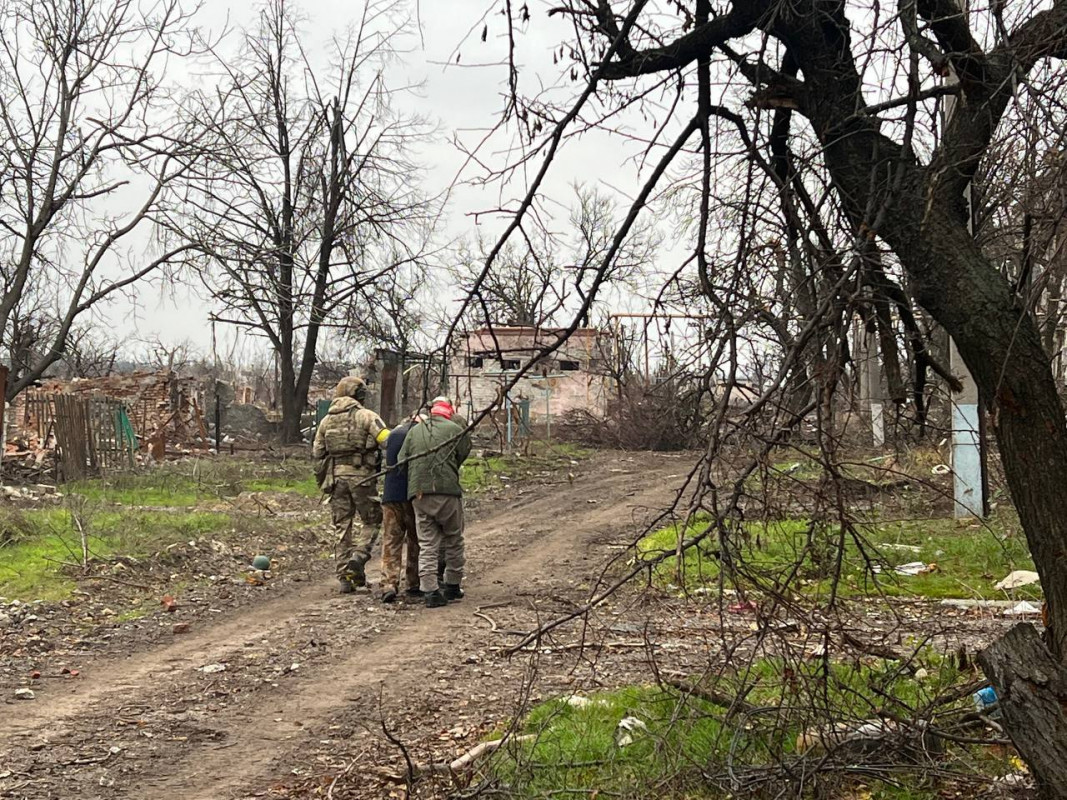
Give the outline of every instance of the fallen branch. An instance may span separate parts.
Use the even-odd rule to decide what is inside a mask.
[[[493,647],[492,650],[505,650],[509,653],[520,652],[557,652],[581,649],[613,649],[644,648],[655,645],[644,641],[624,641],[620,642],[579,642],[556,645],[529,645],[521,647]]]
[[[379,773],[382,778],[394,783],[408,783],[410,774],[410,781],[429,775],[448,775],[454,778],[470,769],[476,761],[496,751],[509,742],[520,743],[531,741],[537,738],[537,734],[527,734],[516,736],[506,737],[481,743],[464,754],[449,762],[438,762],[410,766],[408,775],[388,772]]]
[[[520,636],[526,636],[529,632],[512,629],[500,629],[495,621],[488,615],[480,611],[474,611],[473,615],[487,621],[491,625],[490,633],[505,635]]]
[[[664,684],[684,694],[693,696],[717,706],[727,709],[729,715],[738,712],[749,714],[762,709],[761,707],[749,702],[740,696],[730,696],[711,689],[702,688],[680,680],[666,679]]]

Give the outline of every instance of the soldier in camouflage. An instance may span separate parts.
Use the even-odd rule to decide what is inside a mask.
[[[366,585],[365,567],[378,536],[382,518],[374,475],[379,471],[380,451],[388,437],[389,431],[379,416],[362,405],[366,397],[366,383],[358,377],[345,377],[338,383],[328,412],[318,427],[313,447],[313,458],[321,465],[318,472],[320,489],[329,495],[333,522],[338,538],[336,557],[337,572],[342,594]],[[358,513],[362,524],[358,531],[353,531],[354,516]]]

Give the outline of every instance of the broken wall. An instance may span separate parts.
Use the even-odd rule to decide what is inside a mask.
[[[547,357],[539,357],[538,353],[558,338],[560,330],[517,327],[497,327],[473,331],[462,340],[451,361],[449,384],[454,401],[463,413],[473,416],[489,406],[501,397],[503,388],[519,370],[534,361],[533,367],[510,392],[510,401],[517,405],[528,402],[530,418],[535,423],[558,417],[577,409],[596,414],[604,414],[610,394],[608,372],[611,343],[609,335],[595,329],[579,329],[557,350]]]

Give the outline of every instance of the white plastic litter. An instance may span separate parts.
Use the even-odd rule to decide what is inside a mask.
[[[226,671],[226,665],[219,663],[211,664],[200,667],[198,671],[207,674],[214,674]]]
[[[911,562],[897,566],[893,569],[898,574],[914,576],[919,574],[927,570],[928,566],[926,563],[919,561],[915,562]]]
[[[647,726],[643,721],[635,717],[625,717],[618,723],[615,733],[615,742],[618,747],[625,747],[633,743],[636,737],[643,733],[647,733]]]
[[[1041,614],[1041,609],[1028,601],[1020,601],[1010,608],[1005,610],[1003,613],[1004,616],[1036,616]]]
[[[1006,590],[1018,588],[1036,583],[1040,580],[1038,573],[1027,570],[1017,570],[1010,573],[1003,579],[994,585],[997,590]]]

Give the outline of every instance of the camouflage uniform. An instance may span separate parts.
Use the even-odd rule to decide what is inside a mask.
[[[379,416],[359,402],[365,398],[365,383],[359,378],[345,378],[339,383],[328,413],[318,427],[313,448],[313,458],[324,462],[325,472],[319,488],[329,494],[333,522],[337,535],[336,564],[337,574],[344,590],[365,584],[365,567],[378,536],[382,518],[374,475],[379,471],[380,449],[388,435],[388,430]],[[353,521],[358,513],[362,525],[353,533]]]

